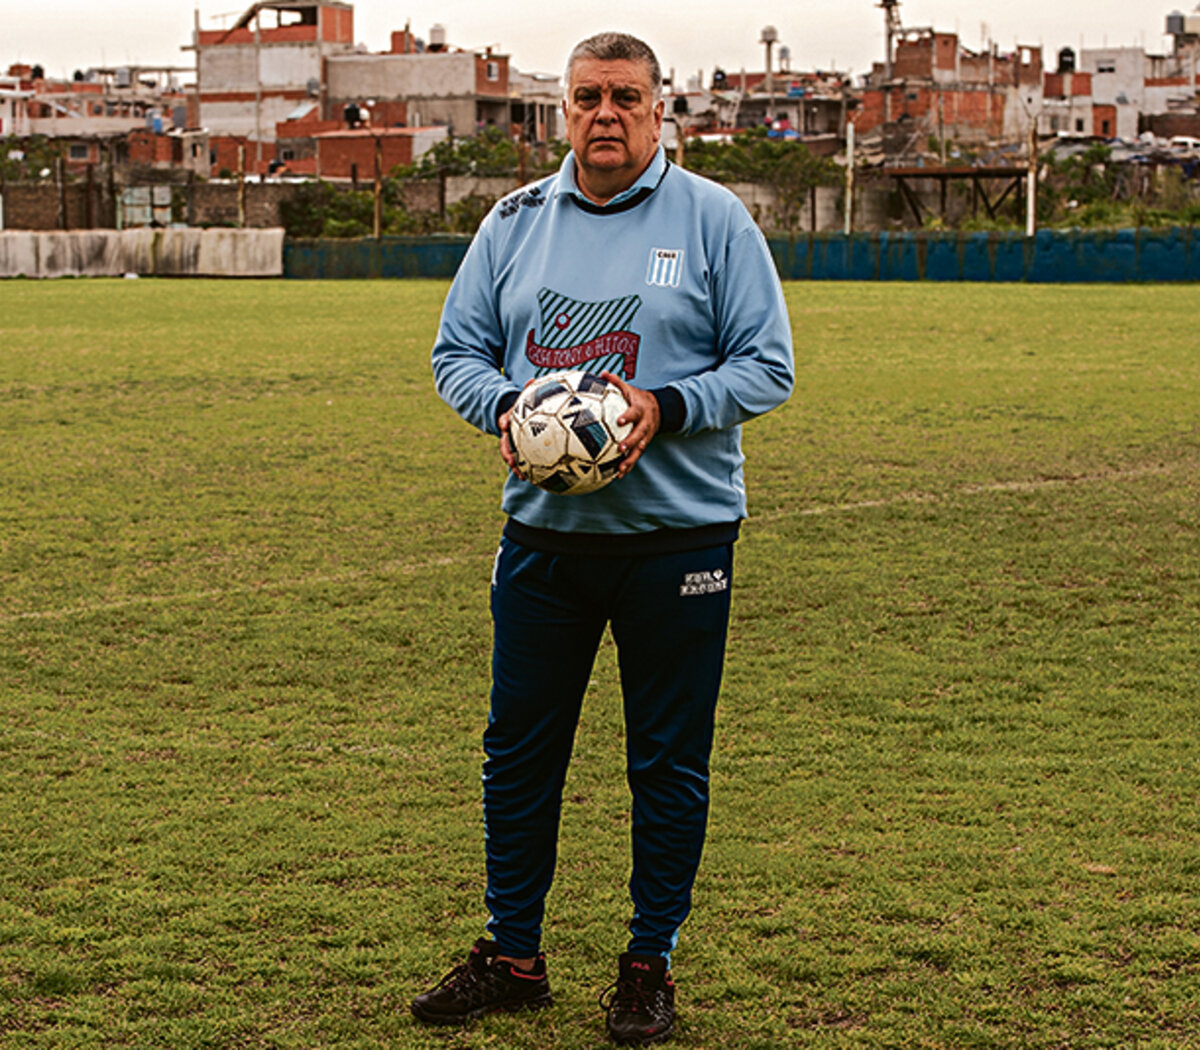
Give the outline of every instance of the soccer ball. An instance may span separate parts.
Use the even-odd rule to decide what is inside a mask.
[[[632,424],[618,425],[617,420],[629,406],[619,387],[597,375],[576,370],[542,376],[526,386],[511,409],[509,434],[520,473],[532,483],[554,494],[580,494],[593,492],[615,479],[622,455],[617,445],[632,429]]]

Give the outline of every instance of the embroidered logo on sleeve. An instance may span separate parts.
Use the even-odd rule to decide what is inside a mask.
[[[680,596],[685,597],[698,596],[726,591],[729,587],[729,578],[722,569],[715,570],[686,573],[680,588]]]
[[[636,295],[596,302],[578,301],[543,287],[538,293],[539,323],[537,330],[529,329],[526,342],[526,356],[537,368],[546,372],[577,368],[595,362],[594,371],[622,372],[626,380],[632,380],[636,373],[640,336],[629,328],[643,301]]]
[[[501,201],[499,215],[500,219],[507,219],[513,216],[523,207],[533,208],[543,206],[546,202],[547,198],[542,195],[540,188],[535,187],[527,191],[519,192]]]
[[[651,286],[678,287],[681,279],[684,251],[679,249],[652,248],[646,276],[646,283]]]

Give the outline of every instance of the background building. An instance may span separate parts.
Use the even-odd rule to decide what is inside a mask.
[[[201,30],[197,23],[192,44],[196,58],[196,123],[210,132],[214,167],[237,169],[240,146],[247,170],[264,173],[275,158],[275,126],[288,118],[302,101],[322,98],[326,60],[353,49],[353,6],[340,0],[259,0],[243,13],[228,30]]]

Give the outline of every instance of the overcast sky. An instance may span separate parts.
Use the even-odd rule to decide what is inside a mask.
[[[657,50],[666,74],[674,68],[681,83],[702,70],[706,81],[716,65],[731,71],[763,69],[762,27],[773,24],[796,69],[838,69],[860,75],[883,56],[883,14],[873,0],[753,0],[739,2],[695,0],[666,4],[615,0],[603,5],[591,0],[453,0],[412,0],[406,5],[364,0],[355,4],[355,38],[373,51],[388,50],[391,32],[410,20],[415,34],[426,38],[433,23],[445,25],[449,44],[470,49],[491,45],[512,56],[515,67],[527,72],[559,72],[566,52],[577,39],[603,29],[624,29],[640,35]],[[42,64],[49,75],[65,75],[90,66],[137,64],[145,66],[191,65],[191,53],[180,50],[190,42],[197,9],[203,29],[224,27],[251,5],[244,0],[152,0],[0,0],[0,70],[17,61]],[[1048,66],[1060,47],[1142,46],[1153,53],[1167,52],[1170,40],[1164,34],[1166,15],[1173,10],[1193,11],[1193,0],[1142,3],[1114,0],[903,0],[900,10],[903,25],[957,31],[964,46],[979,51],[990,38],[1009,51],[1016,43],[1045,45]]]

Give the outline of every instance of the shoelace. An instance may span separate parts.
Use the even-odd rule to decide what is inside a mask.
[[[651,1017],[654,995],[646,989],[640,980],[632,979],[619,979],[602,991],[599,998],[599,1005],[606,1013],[617,1009],[623,1012],[640,1013]]]
[[[448,988],[457,992],[461,992],[469,996],[478,995],[482,984],[483,973],[468,961],[457,966],[447,974],[437,985],[437,989]]]

